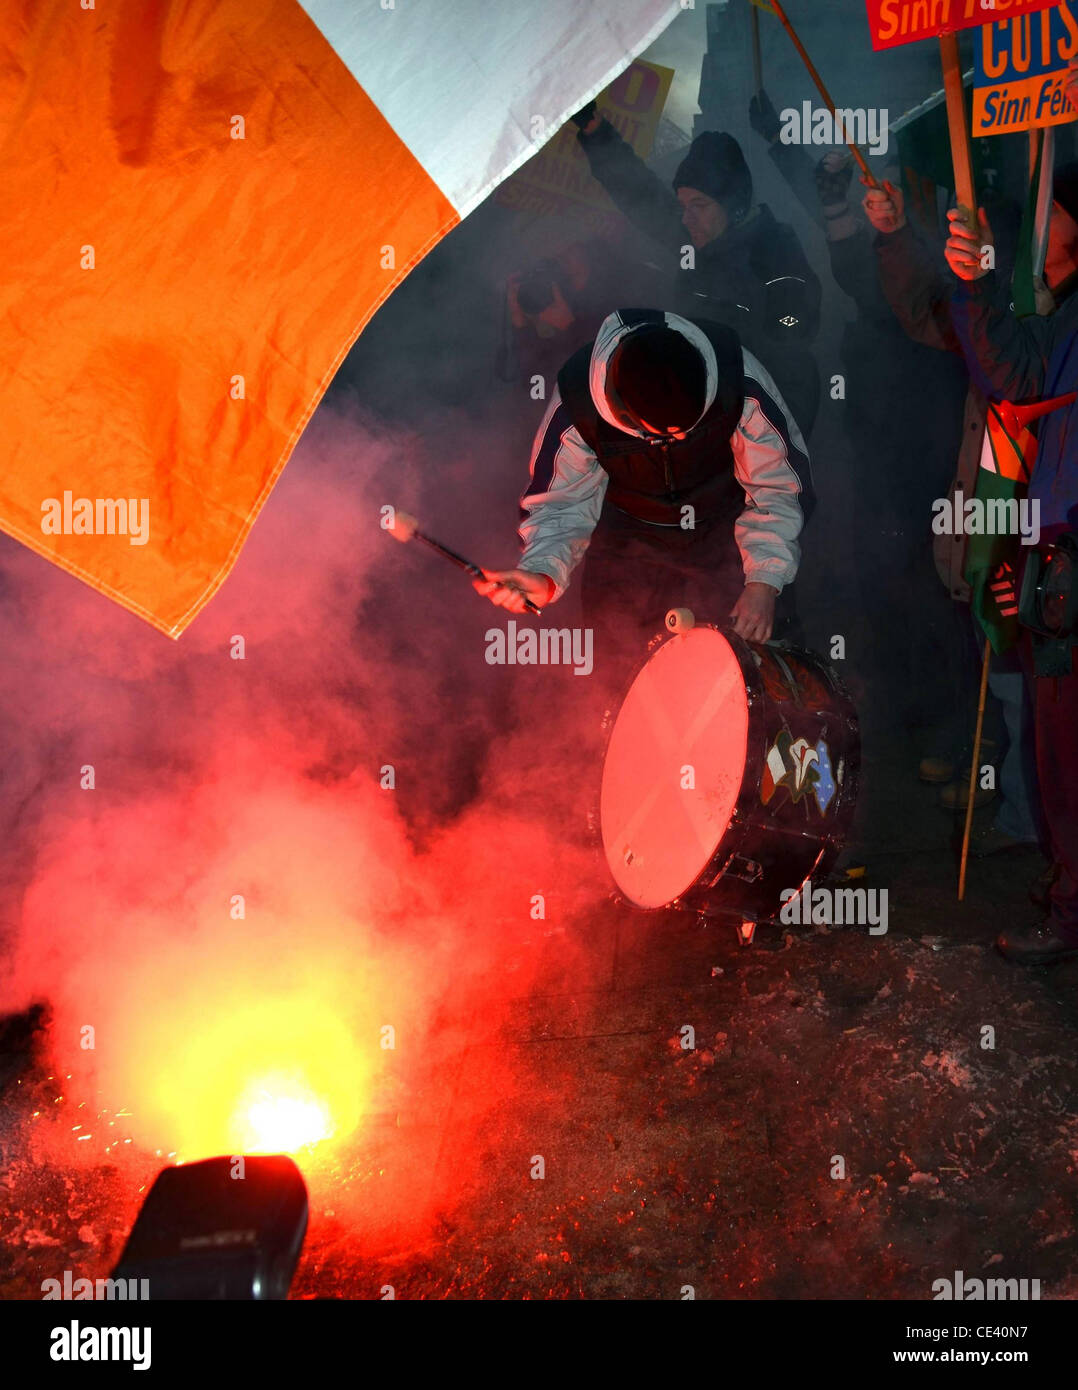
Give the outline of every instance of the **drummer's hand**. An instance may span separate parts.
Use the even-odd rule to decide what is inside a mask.
[[[775,604],[778,591],[771,585],[760,582],[748,582],[731,612],[734,630],[737,634],[750,641],[764,642],[770,638],[773,628]]]
[[[540,608],[549,603],[554,591],[554,582],[545,574],[518,569],[501,571],[484,569],[484,580],[473,579],[473,587],[497,606],[519,613],[525,612],[525,600],[529,600]]]

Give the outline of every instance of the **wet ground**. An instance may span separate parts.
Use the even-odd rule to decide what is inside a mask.
[[[877,938],[858,928],[770,930],[742,949],[731,931],[673,913],[638,915],[607,901],[568,929],[535,934],[542,981],[493,1032],[482,1010],[463,1021],[454,1062],[368,1121],[330,1166],[311,1167],[311,1228],[292,1289],[295,1297],[406,1298],[680,1299],[697,1298],[931,1299],[933,1281],[954,1275],[1040,1279],[1042,1298],[1078,1297],[1077,1210],[1078,961],[1042,971],[1011,966],[990,948],[1005,921],[1036,915],[1025,895],[1043,862],[1023,850],[973,864],[966,903],[955,900],[955,863],[935,794],[897,763],[884,773],[909,832],[869,846],[870,885],[890,890],[890,930]],[[122,1164],[63,1171],[35,1160],[29,1126],[59,1092],[32,1064],[34,1020],[9,1021],[2,1047],[0,1297],[37,1297],[41,1280],[67,1267],[92,1276],[108,1273],[159,1158],[128,1153]],[[569,958],[587,961],[588,990],[575,989]]]

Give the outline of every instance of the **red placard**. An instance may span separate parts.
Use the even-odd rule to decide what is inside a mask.
[[[872,44],[875,50],[882,50],[944,33],[1008,19],[1049,8],[1059,0],[866,0]]]

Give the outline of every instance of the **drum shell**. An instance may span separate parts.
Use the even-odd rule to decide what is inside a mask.
[[[750,644],[725,627],[719,630],[734,652],[744,681],[748,711],[745,764],[733,813],[714,853],[688,889],[661,908],[642,907],[615,889],[615,897],[638,911],[689,910],[705,916],[773,920],[780,914],[783,889],[798,890],[811,875],[821,881],[833,866],[847,839],[856,805],[860,771],[860,737],[855,705],[836,671],[813,652],[787,643]],[[824,811],[813,794],[794,795],[791,787],[780,787],[764,801],[768,753],[782,740],[827,748],[835,789]],[[602,844],[598,796],[590,818],[596,844]],[[608,748],[619,711],[610,710],[604,723]],[[634,681],[664,643],[658,639],[650,644],[648,657],[635,674]]]
[[[735,915],[762,921],[778,918],[784,889],[797,890],[813,875],[822,880],[835,863],[845,843],[855,810],[860,772],[860,740],[856,709],[845,687],[833,669],[813,652],[787,644],[750,644],[726,630],[745,679],[749,710],[748,744],[742,784],[729,826],[715,853],[692,887],[672,904],[708,915]],[[825,811],[810,791],[796,798],[788,786],[780,786],[765,803],[763,796],[768,755],[787,735],[812,747],[827,746],[835,789]]]

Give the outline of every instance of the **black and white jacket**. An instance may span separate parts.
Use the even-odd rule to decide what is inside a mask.
[[[764,582],[779,590],[795,578],[800,558],[799,537],[803,523],[802,496],[811,492],[811,474],[804,440],[767,370],[743,348],[744,408],[731,440],[736,477],[745,493],[746,504],[735,524],[734,534],[742,559],[746,582]],[[572,573],[584,555],[603,507],[609,477],[573,424],[556,388],[534,441],[530,467],[531,481],[521,501],[522,569],[549,575],[555,584],[555,600],[564,593]],[[606,394],[607,365],[615,347],[631,328],[617,311],[604,320],[593,346],[589,382],[592,400],[605,421],[621,430],[626,428],[612,412]],[[703,415],[715,401],[718,365],[710,342],[696,326],[677,314],[665,313],[666,325],[684,334],[703,354],[707,367],[708,392]]]

